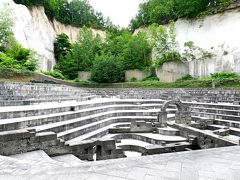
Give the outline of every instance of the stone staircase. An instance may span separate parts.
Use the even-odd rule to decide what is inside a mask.
[[[118,146],[126,150],[137,148],[136,141],[140,144],[148,143],[152,145],[147,148],[153,151],[158,145],[160,150],[163,145],[174,151],[178,145],[181,150],[189,147],[188,139],[179,136],[179,131],[172,128],[158,128],[156,133],[117,133],[109,134],[110,129],[121,127],[129,128],[132,121],[152,122],[156,121],[157,115],[165,99],[179,94],[186,99],[196,98],[206,91],[197,92],[190,90],[186,91],[164,90],[149,90],[144,90],[138,91],[132,90],[120,91],[119,95],[117,90],[105,91],[101,92],[94,90],[75,88],[61,85],[39,84],[2,83],[0,85],[0,120],[0,137],[6,138],[5,134],[12,134],[22,130],[33,135],[28,135],[35,140],[42,136],[48,140],[53,142],[57,145],[53,151],[59,148],[67,148],[62,152],[57,150],[57,154],[53,153],[47,154],[53,156],[59,155],[53,159],[63,162],[67,159],[72,159],[74,154],[80,158],[89,153],[89,149],[96,148],[94,142],[103,143],[113,143],[111,151],[119,151]],[[230,126],[232,135],[240,135],[238,130],[240,122],[240,106],[231,104],[188,102],[186,101],[182,103],[191,107],[193,120],[214,118],[213,130],[226,126]],[[177,110],[174,105],[170,105],[167,110],[170,114],[174,114]],[[127,140],[129,144],[118,142],[117,147],[112,140],[116,141]],[[122,99],[126,92],[129,99]],[[192,94],[196,94],[196,97],[186,97]],[[138,147],[142,148],[141,152],[148,147]],[[136,144],[132,147],[131,141]],[[76,154],[77,151],[81,151],[81,154]],[[23,141],[29,141],[26,137]],[[85,160],[89,158],[82,158]],[[56,133],[52,134],[48,132]]]
[[[84,90],[81,89],[68,86],[55,84],[43,84],[35,83],[37,84],[29,83],[10,83],[0,82],[0,106],[19,106],[35,104],[50,102],[55,102],[70,101],[74,100],[75,101],[80,101],[92,99],[96,97],[96,95],[93,95]]]

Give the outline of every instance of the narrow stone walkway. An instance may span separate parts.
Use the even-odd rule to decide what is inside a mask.
[[[240,146],[234,146],[232,147],[228,147],[204,150],[192,151],[149,156],[110,160],[94,162],[82,162],[79,166],[71,167],[56,167],[56,166],[42,169],[35,164],[32,166],[27,166],[15,160],[18,166],[15,166],[13,161],[8,158],[0,157],[0,179],[11,179],[28,180],[32,179],[36,180],[41,179],[56,180],[79,180],[83,179],[90,180],[240,180]]]

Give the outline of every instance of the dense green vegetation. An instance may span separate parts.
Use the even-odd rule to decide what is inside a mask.
[[[195,45],[192,41],[186,42],[185,41],[183,52],[179,52],[180,48],[178,43],[176,39],[175,25],[173,21],[171,21],[168,27],[161,25],[153,24],[148,28],[150,33],[150,41],[152,45],[154,51],[155,57],[154,56],[155,62],[155,66],[158,67],[162,65],[167,62],[185,62],[197,60],[203,60],[209,58],[210,58],[215,55]]]
[[[222,10],[232,3],[235,0],[150,0],[146,2],[141,4],[139,8],[139,11],[136,17],[131,21],[131,25],[130,26],[132,30],[134,30],[140,27],[150,25],[154,23],[161,24],[165,24],[169,22],[171,20],[175,20],[181,17],[190,18],[194,18],[208,14],[215,13],[216,11],[220,11]]]
[[[46,15],[51,19],[55,18],[57,20],[63,23],[63,24],[76,26],[80,27],[84,26],[101,29],[109,29],[113,28],[113,26],[109,19],[104,17],[102,13],[100,12],[95,12],[91,5],[90,5],[88,1],[84,0],[74,0],[70,1],[66,0],[14,0],[15,2],[16,3],[25,5],[29,7],[31,7],[35,5],[42,5],[44,6]]]
[[[63,80],[66,80],[66,78],[63,74],[62,76],[62,73],[57,70],[54,70],[50,71],[42,71],[43,74],[54,77],[55,78]]]
[[[67,35],[65,34],[62,34],[58,35],[54,43],[54,51],[55,59],[58,63],[59,61],[59,60],[67,55],[67,53],[71,51],[71,44]]]
[[[122,61],[117,58],[115,58],[112,54],[108,53],[110,54],[103,54],[99,56],[97,56],[91,72],[92,72],[92,80],[99,83],[111,83],[122,82],[125,80],[124,77],[125,74],[124,73],[123,67],[121,62]]]
[[[151,45],[148,43],[147,38],[145,33],[140,33],[133,36],[129,31],[125,30],[121,30],[114,32],[107,32],[106,38],[102,38],[98,35],[94,35],[91,29],[83,27],[80,31],[77,41],[70,46],[69,45],[66,35],[59,35],[55,43],[55,49],[62,50],[56,52],[64,52],[62,53],[58,53],[57,66],[56,64],[55,69],[59,70],[63,75],[69,79],[73,79],[77,78],[77,71],[92,71],[92,79],[97,82],[119,82],[124,81],[124,75],[123,71],[133,69],[138,69],[143,70],[147,68],[151,65],[150,57],[151,51]]]
[[[10,15],[9,10],[1,10],[0,19],[0,67],[3,68],[12,68],[16,69],[29,70],[33,71],[36,70],[37,62],[35,58],[34,53],[29,49],[24,48],[17,42],[13,36],[13,34],[11,29],[13,25],[13,20],[12,20]]]
[[[97,83],[113,83],[124,82],[125,78],[124,71],[133,69],[146,70],[154,68],[154,70],[166,62],[182,62],[206,59],[214,55],[194,45],[192,41],[186,42],[181,52],[177,41],[175,32],[174,21],[181,17],[194,18],[207,14],[218,11],[228,6],[234,0],[151,0],[140,5],[140,9],[138,15],[131,21],[131,30],[144,26],[149,26],[147,33],[141,32],[133,35],[129,30],[115,28],[108,19],[104,18],[102,14],[94,11],[87,0],[13,0],[17,3],[25,4],[30,8],[35,5],[44,5],[46,14],[51,19],[55,19],[63,23],[81,27],[77,41],[71,44],[67,35],[63,34],[58,35],[54,43],[54,52],[57,64],[52,71],[42,73],[60,79],[74,82],[92,87],[100,85]],[[13,36],[11,29],[13,23],[8,13],[1,13],[0,18],[0,73],[8,73],[8,76],[19,74],[25,76],[28,72],[36,69],[36,60],[32,51],[23,47],[17,43]],[[163,83],[153,74],[142,81],[138,81],[133,77],[129,83],[121,84],[109,84],[110,87],[120,86],[121,87],[166,88],[195,88],[212,87],[213,80],[217,87],[240,87],[240,78],[237,73],[222,72],[213,74],[203,79],[198,79],[194,78],[189,75],[182,78],[173,83]],[[78,71],[90,71],[92,75],[91,80],[95,82],[81,82],[78,78]],[[98,28],[106,30],[106,37],[96,36],[90,28]],[[151,61],[151,57],[152,51],[154,56],[153,61]],[[169,23],[169,26],[159,25],[167,23]],[[13,71],[8,70],[13,67]]]

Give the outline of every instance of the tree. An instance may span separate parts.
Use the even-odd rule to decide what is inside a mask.
[[[172,57],[168,55],[170,54],[176,54],[172,52],[174,52],[178,51],[178,44],[176,41],[176,37],[174,21],[173,23],[172,21],[168,27],[162,25],[158,26],[157,24],[154,24],[148,28],[151,34],[151,39],[150,39],[154,50],[155,58],[156,59],[160,59],[164,57]],[[174,56],[175,58],[175,55]]]
[[[98,12],[95,12],[93,8],[89,3],[87,0],[70,0],[72,1],[64,0],[14,0],[15,3],[21,4],[25,5],[29,7],[36,5],[43,5],[45,8],[45,12],[50,20],[54,19],[56,19],[64,24],[71,25],[79,27],[85,26],[90,27],[102,29],[106,29],[108,26],[108,22],[105,18],[102,13]]]
[[[60,59],[56,66],[55,65],[54,69],[58,70],[68,79],[74,79],[78,77],[78,73],[77,64],[76,62],[72,57],[71,53],[69,53],[63,58],[64,57],[60,57]]]
[[[13,35],[12,28],[13,24],[14,24],[12,19],[11,16],[10,10],[6,9],[8,10],[1,10],[0,19],[0,51],[2,51],[7,48],[7,45],[8,47],[11,40],[12,38],[13,40]]]
[[[109,53],[110,54],[105,54],[98,56],[96,56],[96,59],[93,66],[91,73],[92,74],[91,79],[96,82],[101,83],[113,83],[120,82],[124,81],[124,71],[122,67],[121,60],[117,59],[122,57],[115,57]]]
[[[133,31],[138,28],[144,26],[150,25],[154,23],[161,24],[165,24],[169,22],[171,20],[177,20],[177,19],[182,17],[187,18],[195,18],[204,14],[208,14],[214,12],[223,10],[225,8],[235,1],[233,0],[150,0],[146,2],[141,4],[140,4],[138,13],[134,19],[132,19],[130,26],[131,30]]]
[[[71,44],[69,40],[69,38],[66,34],[62,33],[63,34],[58,35],[54,43],[54,53],[56,61],[59,62],[60,58],[60,57],[64,57],[68,54],[67,53],[71,51]]]
[[[78,36],[78,40],[73,44],[72,49],[72,58],[76,60],[77,65],[77,69],[81,71],[87,71],[91,70],[93,63],[97,54],[100,54],[102,41],[99,35],[95,36],[93,34],[92,30],[87,28],[88,27],[85,27],[81,29]]]
[[[144,33],[139,33],[136,35],[132,35],[129,31],[125,30],[122,30],[117,32],[109,33],[105,44],[104,45],[104,52],[107,53],[111,53],[113,56],[118,57],[120,56],[122,60],[123,66],[125,70],[135,69],[139,69],[141,70],[150,65],[150,61],[151,47],[147,40],[146,34]]]

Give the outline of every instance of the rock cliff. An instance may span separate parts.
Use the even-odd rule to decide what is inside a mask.
[[[78,33],[80,28],[75,27],[71,26],[67,26],[55,20],[49,21],[44,11],[44,7],[40,6],[34,7],[28,9],[25,5],[15,4],[13,0],[0,0],[0,9],[6,8],[10,10],[15,23],[13,29],[14,35],[18,42],[22,44],[24,47],[33,49],[38,56],[39,62],[39,69],[44,70],[51,70],[55,64],[53,49],[53,44],[55,39],[58,34],[64,33],[68,35],[71,42],[76,41]],[[98,34],[103,37],[105,36],[105,32],[98,30],[93,30],[93,34]]]
[[[238,6],[231,9],[226,10],[224,13],[208,16],[202,19],[196,20],[188,20],[182,19],[178,20],[175,24],[176,30],[176,38],[182,50],[183,49],[184,43],[189,41],[193,41],[195,45],[207,50],[207,51],[211,52],[216,55],[210,59],[199,61],[193,61],[185,64],[185,66],[183,69],[183,64],[175,63],[176,64],[170,63],[165,65],[158,70],[158,75],[161,80],[166,82],[170,82],[174,81],[184,75],[189,74],[195,77],[202,77],[210,75],[212,73],[224,71],[240,73],[240,45],[239,41],[240,19],[240,7]],[[171,66],[174,70],[168,68]]]

